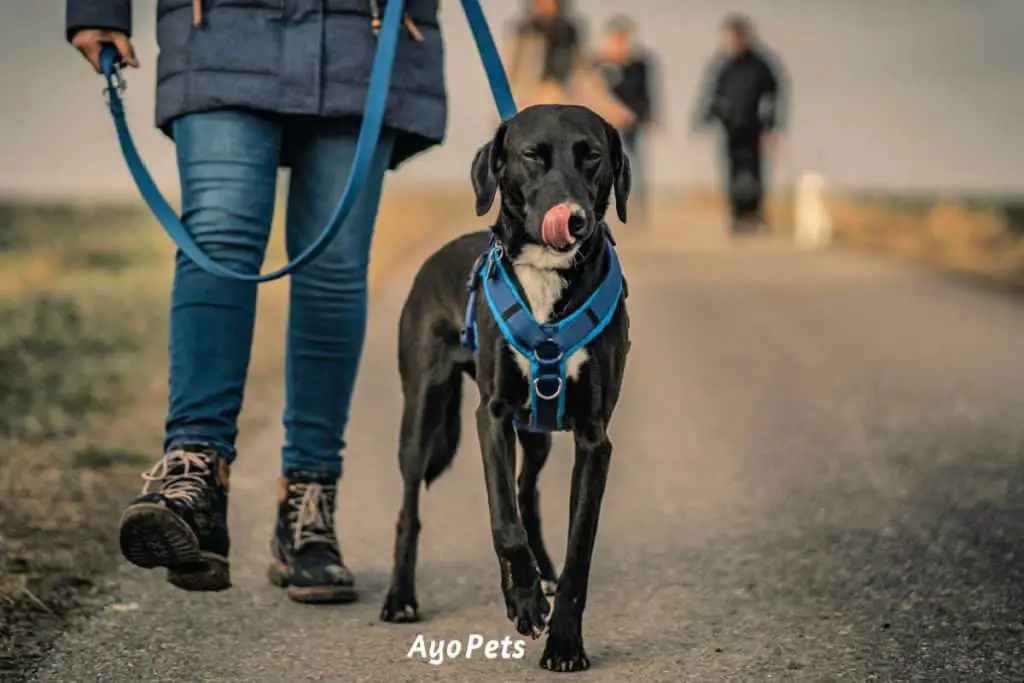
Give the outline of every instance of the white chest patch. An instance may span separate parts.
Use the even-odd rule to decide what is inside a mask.
[[[534,245],[526,245],[514,261],[514,270],[535,319],[540,323],[546,323],[550,320],[554,307],[565,289],[566,283],[558,270],[568,268],[576,255],[576,247],[564,253],[556,253],[545,247]],[[566,375],[568,379],[576,380],[584,363],[590,358],[585,346],[572,354],[566,361]],[[528,359],[513,349],[514,358],[524,377],[529,381],[530,367]]]

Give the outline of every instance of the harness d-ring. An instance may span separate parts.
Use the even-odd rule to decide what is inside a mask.
[[[533,350],[533,356],[536,361],[541,364],[548,365],[557,363],[561,361],[563,357],[563,352],[554,340],[548,339],[537,345]],[[552,356],[541,355],[540,351],[543,349],[549,350],[553,348],[556,353]]]
[[[535,377],[532,382],[535,395],[542,400],[552,400],[558,397],[561,393],[563,389],[564,383],[563,379],[559,376],[543,376],[539,377]],[[551,393],[545,393],[540,390],[540,382],[547,380],[557,380],[556,388]]]

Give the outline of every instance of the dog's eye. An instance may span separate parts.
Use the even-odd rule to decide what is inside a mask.
[[[538,150],[534,148],[530,148],[523,151],[522,156],[525,159],[531,161],[538,161],[542,158]]]
[[[589,150],[584,156],[584,161],[592,164],[601,161],[603,157],[602,153],[598,150]]]

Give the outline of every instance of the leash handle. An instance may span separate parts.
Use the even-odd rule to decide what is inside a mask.
[[[142,197],[158,221],[183,254],[208,273],[234,280],[261,283],[279,279],[304,266],[321,254],[336,236],[354,207],[367,178],[379,140],[385,114],[395,56],[404,14],[405,0],[390,0],[386,5],[373,62],[368,90],[352,168],[341,198],[332,216],[318,238],[296,257],[277,270],[264,274],[241,273],[216,262],[205,253],[158,188],[141,157],[128,128],[122,97],[126,84],[121,74],[121,58],[115,47],[109,43],[102,47],[100,59],[102,73],[106,83],[105,94],[125,162]],[[479,51],[499,113],[504,120],[516,114],[516,107],[501,59],[478,0],[462,0],[462,5]]]
[[[100,59],[101,71],[102,75],[107,78],[115,74],[122,62],[119,54],[113,43],[106,42],[102,44]]]

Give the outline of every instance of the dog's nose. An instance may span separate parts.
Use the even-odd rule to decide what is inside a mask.
[[[570,234],[576,237],[580,236],[586,229],[586,211],[578,205],[574,204],[569,204],[571,211],[568,220],[568,226]]]

